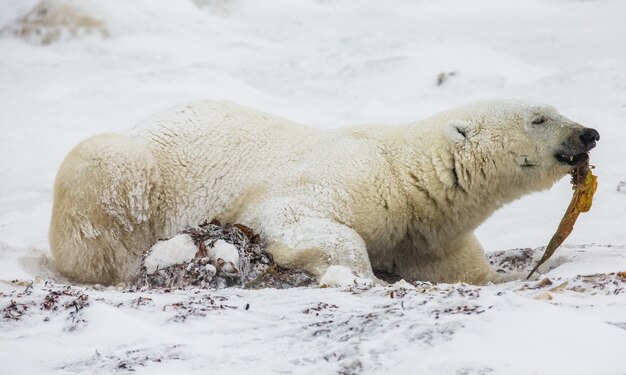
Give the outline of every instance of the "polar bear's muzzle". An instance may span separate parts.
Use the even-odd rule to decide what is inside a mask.
[[[588,152],[596,146],[596,142],[599,141],[600,137],[599,133],[594,129],[590,128],[583,128],[579,130],[576,130],[566,141],[561,144],[562,148],[555,155],[556,159],[560,162],[573,166],[586,162],[589,158]]]

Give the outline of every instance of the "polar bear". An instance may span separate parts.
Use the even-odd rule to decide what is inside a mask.
[[[62,163],[56,179],[49,243],[59,272],[78,282],[111,284],[130,280],[138,274],[140,256],[158,240],[169,238],[185,228],[215,218],[223,222],[243,223],[261,233],[276,262],[281,266],[301,268],[319,278],[331,265],[347,267],[360,276],[374,280],[373,268],[408,279],[479,284],[497,280],[473,231],[498,208],[528,193],[548,188],[586,159],[600,137],[596,130],[584,127],[559,114],[553,107],[516,101],[494,101],[478,103],[446,111],[419,122],[401,125],[364,125],[325,130],[303,125],[229,102],[200,101],[175,107],[145,120],[127,134],[101,134],[77,144]]]

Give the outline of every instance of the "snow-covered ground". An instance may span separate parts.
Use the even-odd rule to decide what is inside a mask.
[[[49,0],[23,20],[39,0],[0,0],[0,310],[0,374],[123,372],[133,370],[146,373],[245,373],[626,374],[626,279],[614,273],[626,270],[626,122],[626,2],[619,0],[449,0],[433,1],[149,0]],[[552,104],[570,118],[599,130],[602,138],[591,159],[600,183],[591,212],[582,215],[548,275],[553,285],[519,282],[495,286],[439,285],[406,290],[389,288],[359,289],[225,290],[160,293],[125,293],[119,290],[76,286],[64,290],[46,264],[52,183],[63,156],[80,140],[100,132],[125,130],[150,114],[185,101],[204,98],[228,99],[305,123],[328,127],[352,123],[398,123],[416,120],[447,108],[489,98],[520,98]],[[488,252],[546,245],[572,194],[566,177],[550,191],[528,196],[500,210],[477,231]],[[438,87],[438,74],[456,72]],[[55,19],[72,25],[58,30]],[[576,275],[604,274],[585,279]]]

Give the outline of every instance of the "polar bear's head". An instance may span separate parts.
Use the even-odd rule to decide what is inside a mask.
[[[530,104],[516,101],[495,101],[475,104],[445,113],[444,132],[455,158],[467,172],[466,179],[468,184],[473,180],[482,180],[480,185],[490,184],[510,186],[515,185],[519,188],[517,193],[546,189],[570,171],[577,165],[588,160],[588,153],[596,144],[600,137],[595,129],[585,127],[559,114],[556,109],[550,106]]]

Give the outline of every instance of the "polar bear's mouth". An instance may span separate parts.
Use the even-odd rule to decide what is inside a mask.
[[[594,129],[590,128],[583,128],[578,131],[574,132],[566,141],[562,143],[562,149],[554,155],[559,162],[573,166],[578,165],[589,160],[588,152],[596,146],[596,142],[599,141],[600,137],[599,133]]]
[[[579,153],[581,154],[571,155],[559,154],[555,154],[556,159],[560,162],[573,166],[574,166],[587,161],[589,157],[588,153]]]

